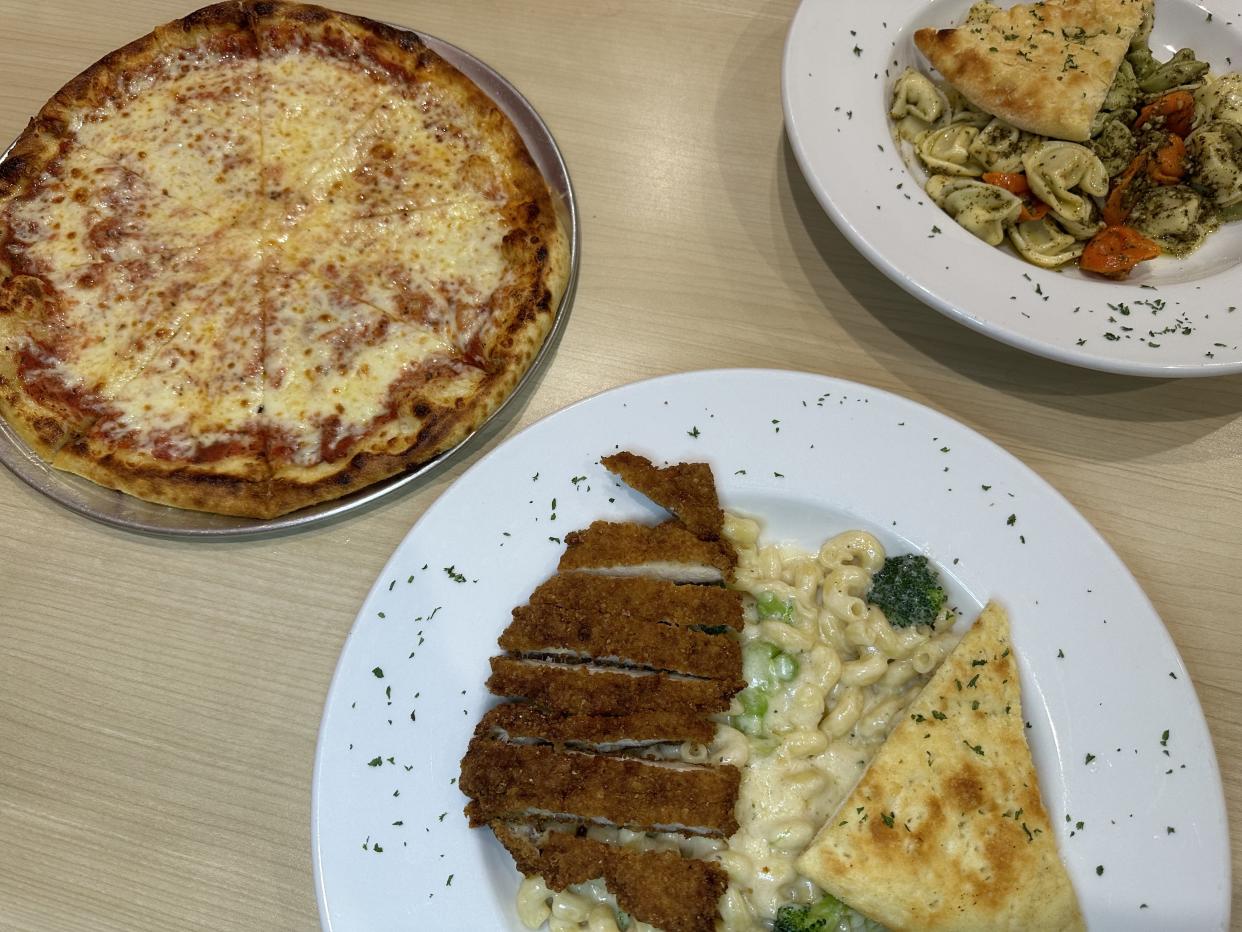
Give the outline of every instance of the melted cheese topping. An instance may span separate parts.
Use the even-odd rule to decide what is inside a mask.
[[[264,398],[263,365],[264,326],[260,307],[250,297],[258,286],[260,255],[256,238],[237,238],[220,247],[205,265],[217,269],[230,269],[227,288],[223,277],[216,277],[214,290],[200,293],[194,311],[186,314],[174,336],[156,352],[138,374],[113,388],[108,413],[92,431],[92,439],[110,445],[154,454],[158,458],[189,462],[214,461],[242,449],[255,453],[263,450],[261,414]],[[200,313],[200,307],[211,306],[212,313]],[[201,287],[212,289],[210,279]]]
[[[293,271],[281,273],[279,281],[268,282],[270,307],[267,313],[266,389],[264,415],[281,436],[271,452],[272,459],[305,468],[340,458],[342,449],[352,452],[351,440],[369,434],[368,449],[379,451],[406,426],[394,420],[390,391],[395,384],[435,358],[448,359],[453,346],[422,326],[397,320],[318,281],[312,276]],[[380,421],[389,421],[377,432]]]
[[[493,297],[510,282],[503,245],[508,231],[504,158],[473,123],[476,113],[448,92],[402,85],[313,47],[265,51],[259,58],[184,49],[128,78],[120,100],[79,115],[74,142],[28,195],[0,207],[21,271],[43,278],[54,297],[30,332],[52,337],[23,343],[40,384],[103,399],[106,410],[88,437],[99,454],[203,462],[245,452],[311,479],[357,451],[404,453],[436,411],[469,398],[485,376],[481,368],[494,328]],[[398,411],[401,387],[413,387],[430,406]]]
[[[293,263],[349,291],[358,298],[403,320],[418,322],[463,348],[486,319],[486,300],[504,283],[506,267],[501,247],[506,228],[492,204],[469,192],[463,192],[458,201],[434,208],[349,221],[342,228],[310,226],[293,233],[283,250]]]
[[[210,236],[218,224],[201,210],[161,196],[143,178],[84,148],[70,148],[40,180],[31,195],[12,204],[8,212],[12,238],[32,264],[34,273],[70,269],[92,263],[134,261],[149,254],[190,247]]]
[[[106,397],[111,397],[117,388],[132,379],[176,333],[185,321],[227,279],[227,269],[215,267],[203,250],[195,248],[129,262],[106,263],[49,272],[47,276],[60,298],[54,305],[54,348],[59,376],[66,386],[89,385]]]
[[[316,202],[337,203],[345,216],[374,216],[402,210],[415,210],[454,201],[465,189],[473,189],[499,200],[503,195],[491,160],[498,159],[481,137],[464,129],[468,119],[451,100],[421,87],[414,96],[393,94],[380,102],[359,132],[334,150],[316,172],[307,194]]]
[[[261,154],[257,61],[241,58],[206,56],[183,70],[178,62],[167,62],[165,69],[130,83],[129,96],[91,113],[77,125],[77,143],[140,175],[158,192],[210,214],[218,223],[231,221],[255,197]]]
[[[364,128],[390,93],[387,87],[368,74],[339,60],[295,51],[287,51],[261,61],[259,73],[261,103],[260,112],[264,152],[264,184],[270,198],[285,192],[302,193],[320,167],[338,148],[347,147],[356,134]]]

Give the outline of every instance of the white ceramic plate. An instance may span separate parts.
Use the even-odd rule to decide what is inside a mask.
[[[918,28],[959,23],[971,0],[875,0],[851,5],[835,0],[802,0],[788,33],[783,66],[785,125],[792,148],[813,192],[842,232],[873,264],[915,297],[961,323],[1008,344],[1062,362],[1110,372],[1161,377],[1216,375],[1242,371],[1242,222],[1224,226],[1187,260],[1162,257],[1143,265],[1123,284],[1091,277],[1073,267],[1061,272],[1034,267],[1009,249],[991,248],[958,225],[922,193],[923,172],[894,144],[887,113],[893,81],[910,65],[929,71],[911,39]],[[1218,72],[1242,70],[1242,4],[1237,0],[1157,0],[1152,48],[1162,61],[1183,45],[1192,48]]]
[[[467,829],[455,778],[474,724],[491,701],[482,685],[510,611],[555,570],[564,533],[599,519],[657,518],[659,510],[612,479],[596,460],[619,447],[669,461],[705,460],[713,466],[725,507],[766,518],[768,536],[815,546],[828,534],[851,527],[871,528],[889,548],[927,551],[949,578],[954,601],[968,616],[994,596],[1010,610],[1032,746],[1059,842],[1092,929],[1226,929],[1229,910],[1229,851],[1222,789],[1212,746],[1192,684],[1168,634],[1135,580],[1089,524],[1045,482],[1000,448],[948,418],[897,396],[852,383],[804,373],[736,370],[674,375],[617,389],[558,412],[511,439],[472,467],[430,508],[394,553],[360,611],[332,681],[320,730],[313,786],[313,858],[324,929],[521,929],[512,906],[518,876],[508,856],[488,832]]]

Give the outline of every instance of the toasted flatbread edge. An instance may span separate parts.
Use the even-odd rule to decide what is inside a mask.
[[[1017,665],[1009,647],[1009,626],[1004,610],[990,603],[908,710],[855,788],[798,861],[798,869],[830,893],[892,929],[1017,930],[1072,930],[1085,928],[1073,886],[1058,853],[1027,742],[1020,702]],[[966,859],[945,850],[945,842],[959,841],[965,825],[979,826]]]
[[[1020,129],[1043,136],[1080,142],[1089,139],[1091,122],[1100,109],[1131,41],[1151,7],[1151,0],[1049,0],[1045,3],[1021,4],[996,12],[988,22],[917,30],[913,42],[933,66],[974,105]],[[1065,35],[1044,38],[1041,9],[1057,15],[1056,25],[1063,29],[1076,23],[1090,32],[1098,26],[1112,30],[1088,37],[1103,40],[1092,45]],[[1103,45],[1107,55],[1102,55],[1097,47]]]

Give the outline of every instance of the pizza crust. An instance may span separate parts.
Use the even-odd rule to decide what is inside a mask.
[[[956,28],[922,28],[915,33],[914,43],[936,69],[975,106],[1020,129],[1052,138],[1083,142],[1089,138],[1092,119],[1099,111],[1132,39],[1151,12],[1152,0],[1046,0],[995,11],[984,21],[970,21]]]
[[[512,123],[481,90],[408,31],[310,5],[248,0],[215,4],[166,25],[110,54],[67,83],[31,122],[0,169],[0,413],[33,450],[53,465],[144,499],[191,509],[267,518],[338,497],[427,462],[464,441],[510,396],[548,336],[569,277],[569,243],[550,192]],[[45,212],[36,198],[69,190],[62,167],[87,150],[127,183],[111,226],[77,217],[74,198],[60,198],[72,238],[31,224]],[[300,81],[299,65],[350,89],[330,134],[314,123],[319,89],[285,108],[282,81]],[[41,345],[50,348],[59,399],[38,390],[22,361]],[[133,274],[110,279],[122,258],[149,264],[159,275],[144,293]],[[419,132],[445,157],[412,174],[401,161],[420,149]],[[283,120],[279,147],[260,145],[263,118]],[[178,123],[203,151],[179,163]],[[104,359],[117,361],[95,382],[77,375],[89,352],[94,374]],[[75,282],[84,260],[103,263],[85,292]],[[85,311],[88,300],[107,310],[96,326]],[[435,252],[474,249],[468,262]],[[244,255],[225,247],[240,238],[253,244]],[[366,133],[381,116],[390,135]],[[257,319],[260,328],[221,323]]]
[[[44,318],[50,297],[39,280],[29,276],[7,275],[0,271],[0,414],[21,439],[39,456],[47,461],[80,430],[90,423],[94,416],[90,409],[60,404],[49,398],[41,398],[36,394],[37,384],[31,384],[28,374],[29,354],[44,342],[37,337],[46,329]]]

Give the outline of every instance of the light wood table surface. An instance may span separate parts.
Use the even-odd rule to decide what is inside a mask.
[[[349,519],[273,539],[227,543],[177,542],[113,530],[70,513],[0,469],[0,930],[311,929],[317,925],[310,852],[310,778],[317,727],[335,661],[359,606],[387,557],[417,518],[481,452],[543,416],[603,389],[666,372],[753,365],[821,372],[894,391],[946,413],[1002,445],[1056,487],[1094,524],[1143,584],[1191,670],[1215,742],[1230,809],[1242,806],[1242,458],[1242,377],[1160,381],[1098,374],[1035,358],[988,340],[922,306],[873,269],[835,230],[804,182],[783,135],[779,69],[794,0],[473,2],[353,0],[351,11],[416,27],[468,49],[512,80],[544,116],[563,150],[579,197],[584,245],[577,299],[558,352],[522,406],[457,465]],[[191,8],[168,1],[0,0],[0,139],[11,139],[58,86],[104,53]],[[1232,849],[1242,855],[1242,825],[1234,821]]]

